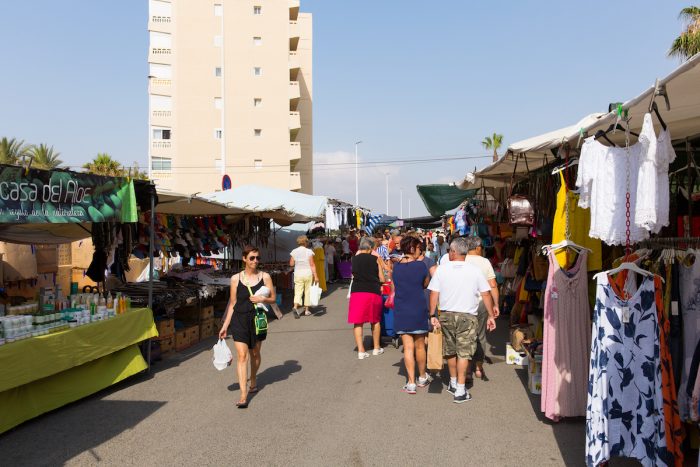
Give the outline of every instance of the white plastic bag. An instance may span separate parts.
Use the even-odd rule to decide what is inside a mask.
[[[217,343],[213,347],[213,364],[217,370],[221,371],[225,369],[232,362],[233,356],[231,350],[223,339],[219,339]]]
[[[310,306],[314,306],[314,307],[319,305],[321,296],[322,294],[322,290],[319,285],[318,283],[314,282],[310,288],[310,295],[309,299],[310,303]]]

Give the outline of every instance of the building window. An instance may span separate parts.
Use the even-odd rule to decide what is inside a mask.
[[[262,129],[254,129],[254,136],[259,137],[262,135]]]
[[[262,7],[260,6],[254,6],[253,9],[253,14],[256,15],[261,15],[262,13]]]
[[[218,97],[215,97],[214,100],[214,104],[215,108],[220,110],[221,109],[223,108],[223,103],[222,98]]]
[[[223,43],[223,39],[221,35],[218,35],[214,36],[214,45],[217,47],[221,47]]]
[[[260,98],[254,98],[253,103],[254,103],[254,107],[261,107],[262,105],[262,99]]]
[[[255,159],[254,162],[254,168],[257,169],[261,169],[263,166],[262,160],[260,159]]]
[[[221,77],[222,75],[222,68],[220,67],[216,67],[215,70],[215,76],[217,77]]]
[[[151,169],[155,171],[165,171],[170,172],[172,169],[172,162],[171,158],[163,157],[151,157]]]
[[[222,139],[223,135],[223,130],[221,129],[215,129],[214,135],[215,133],[215,139]]]
[[[153,129],[153,139],[156,140],[170,140],[171,138],[171,130],[169,129]]]
[[[254,75],[257,76],[262,76],[263,72],[261,67],[254,67]]]
[[[262,44],[262,38],[258,36],[254,37],[253,38],[253,42],[255,46],[261,46]]]
[[[214,7],[214,15],[219,17],[222,16],[223,16],[223,8],[222,4],[215,4]]]

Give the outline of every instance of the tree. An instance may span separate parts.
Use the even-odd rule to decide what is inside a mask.
[[[145,171],[141,171],[138,162],[134,161],[136,162],[133,162],[132,171],[132,175],[131,173],[132,178],[142,180],[148,180],[148,173]]]
[[[115,160],[107,153],[98,153],[96,157],[91,161],[83,165],[83,168],[89,172],[97,175],[110,176],[125,176],[125,171],[123,167],[119,162]]]
[[[23,140],[18,140],[14,138],[9,139],[4,136],[0,141],[0,164],[8,164],[13,165],[17,164],[22,157],[27,155],[31,149],[30,145],[25,144]]]
[[[685,31],[682,32],[680,36],[675,39],[668,53],[668,57],[677,57],[682,60],[686,60],[700,52],[700,7],[692,6],[681,10],[679,17],[683,22],[687,24]]]
[[[60,153],[54,150],[53,146],[50,147],[44,144],[40,144],[39,146],[32,146],[29,153],[33,157],[32,166],[37,168],[49,170],[54,169],[63,163],[59,158]]]
[[[503,141],[503,135],[498,134],[493,132],[494,135],[485,137],[481,144],[485,149],[489,150],[493,150],[493,162],[497,161],[499,157],[498,150],[501,146]]]

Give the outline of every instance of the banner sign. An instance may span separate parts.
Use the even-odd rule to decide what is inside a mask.
[[[126,178],[112,177],[58,170],[54,171],[31,169],[27,172],[23,167],[0,165],[0,223],[22,224],[27,223],[71,223],[94,222],[135,222],[137,218],[135,195],[133,181],[129,182]]]

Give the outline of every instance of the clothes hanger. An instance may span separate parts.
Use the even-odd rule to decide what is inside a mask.
[[[579,160],[580,159],[576,158],[571,160],[568,164],[565,164],[555,168],[552,172],[552,176],[571,167],[579,164]]]
[[[667,130],[667,126],[660,114],[657,103],[653,100],[652,103],[650,107],[649,112],[653,111],[656,115],[657,118],[663,129],[663,130]]]
[[[592,253],[591,249],[581,246],[570,240],[565,240],[551,245],[546,245],[541,248],[542,254],[546,254],[548,250],[554,251],[566,248],[572,249],[578,253],[580,253],[583,251],[589,251],[587,252]]]
[[[625,270],[634,272],[645,277],[655,276],[657,275],[649,271],[643,269],[638,266],[633,262],[624,262],[616,268],[606,271],[600,272],[593,276],[594,279],[596,279],[600,276],[605,275],[614,275],[620,272]],[[661,281],[664,282],[664,279],[658,276]]]

